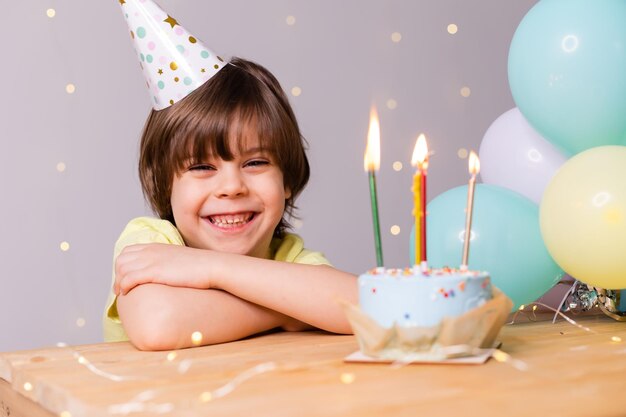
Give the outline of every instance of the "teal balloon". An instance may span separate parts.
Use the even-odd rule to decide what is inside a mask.
[[[499,186],[479,184],[475,188],[473,216],[468,264],[470,269],[488,271],[491,277],[493,284],[513,300],[516,310],[520,305],[532,303],[558,282],[564,273],[550,256],[544,243],[540,231],[538,206],[524,196]],[[427,256],[429,266],[436,268],[446,266],[457,267],[461,264],[465,231],[465,209],[467,201],[467,185],[450,190],[436,197],[427,207]],[[411,235],[411,265],[414,264],[414,230]]]
[[[514,101],[530,124],[545,138],[569,155],[573,155],[589,148],[604,145],[626,145],[626,43],[626,0],[540,0],[524,17],[515,33],[509,50],[508,67],[509,82]]]

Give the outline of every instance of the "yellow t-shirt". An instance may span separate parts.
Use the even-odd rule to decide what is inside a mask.
[[[184,240],[175,226],[170,221],[147,217],[139,217],[130,221],[115,244],[113,261],[114,265],[117,257],[126,246],[137,244],[160,243],[178,245],[185,245]],[[331,265],[322,253],[305,249],[303,241],[298,235],[286,233],[282,239],[274,238],[270,247],[273,254],[273,259],[279,261],[313,265]],[[105,309],[103,320],[103,326],[104,340],[108,342],[128,340],[119,317],[116,303],[117,297],[113,292],[115,273],[113,269],[112,282]]]

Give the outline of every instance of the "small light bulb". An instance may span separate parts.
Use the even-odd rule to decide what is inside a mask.
[[[345,384],[352,384],[355,380],[355,375],[352,373],[342,373],[340,377],[341,382]]]
[[[203,337],[202,333],[198,331],[196,331],[192,333],[191,338],[192,342],[194,345],[198,345],[202,343]]]

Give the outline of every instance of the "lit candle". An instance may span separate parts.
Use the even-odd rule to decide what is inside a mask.
[[[469,245],[471,234],[471,230],[473,205],[476,177],[480,170],[480,162],[478,157],[474,151],[470,151],[469,160],[468,164],[469,168],[469,172],[471,175],[468,186],[468,192],[466,213],[466,217],[464,239],[463,254],[461,266],[462,271],[468,269]]]
[[[378,208],[377,197],[375,172],[380,169],[380,127],[375,107],[372,107],[370,114],[370,121],[366,149],[364,159],[364,170],[368,173],[370,192],[375,245],[377,264],[378,268],[383,266],[383,258]]]
[[[424,134],[420,134],[416,142],[411,162],[417,169],[413,179],[414,208],[415,228],[415,265],[420,265],[423,270],[427,269],[426,232],[426,209],[428,150],[426,139]]]

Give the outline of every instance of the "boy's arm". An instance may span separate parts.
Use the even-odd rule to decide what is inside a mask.
[[[231,341],[287,324],[290,319],[281,314],[254,304],[222,291],[213,289],[204,290],[155,284],[144,284],[137,286],[127,294],[118,296],[117,307],[126,332],[131,342],[140,350],[166,350]],[[191,336],[195,332],[200,332],[202,336],[202,343],[194,343]]]
[[[151,244],[128,246],[117,259],[115,289],[117,294],[125,294],[140,284],[155,283],[191,289],[221,289],[237,297],[278,312],[321,329],[338,333],[351,333],[351,328],[338,301],[343,300],[357,304],[357,285],[355,276],[324,265],[309,265],[268,260],[235,254],[170,245]],[[218,312],[220,306],[206,306]]]
[[[343,310],[338,301],[343,300],[354,304],[358,303],[357,281],[355,276],[326,265],[309,265],[262,259],[234,254],[221,253],[218,262],[213,263],[211,283],[213,287],[222,289],[236,296],[276,311],[326,331],[349,334],[352,330]]]

